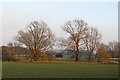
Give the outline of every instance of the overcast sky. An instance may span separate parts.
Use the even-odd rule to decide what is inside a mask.
[[[0,45],[4,45],[13,40],[13,38],[17,33],[20,29],[25,29],[25,25],[26,26],[32,21],[39,21],[41,20],[47,23],[56,37],[64,37],[64,38],[68,36],[64,31],[62,31],[61,27],[66,21],[71,20],[71,21],[77,18],[80,19],[81,19],[88,23],[88,25],[92,26],[97,27],[99,31],[102,35],[102,41],[107,44],[109,41],[113,41],[114,40],[118,41],[118,3],[116,2],[43,2],[28,2],[15,3],[10,2],[12,3],[3,3],[2,7],[2,11],[0,11],[0,13],[3,13],[0,16],[2,19],[2,43],[0,43]]]

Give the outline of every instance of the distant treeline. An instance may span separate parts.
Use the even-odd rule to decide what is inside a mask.
[[[20,47],[21,46],[13,47],[5,46],[1,46],[0,48],[2,48],[2,61],[19,61],[19,59],[16,59],[16,56],[22,56],[26,57],[27,56],[31,57],[32,60],[32,53],[28,48]],[[64,49],[66,50],[55,50],[54,52],[54,50],[46,52],[47,53],[43,53],[46,55],[53,56],[56,58],[64,58],[62,57],[69,58],[75,58],[76,51],[68,49]],[[117,45],[113,44],[110,44],[115,42],[110,42],[108,46],[107,44],[107,52],[108,50],[109,54],[106,53],[102,56],[108,56],[110,58],[119,58],[118,50]],[[87,51],[82,51],[80,52],[79,53],[79,57],[81,53],[82,56],[80,57],[86,57],[87,59],[88,55]],[[92,56],[95,58],[97,58],[97,53],[96,53]]]

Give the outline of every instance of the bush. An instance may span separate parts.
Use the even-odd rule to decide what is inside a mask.
[[[23,61],[20,59],[18,59],[14,57],[11,57],[10,61],[14,61],[18,62],[19,61]]]
[[[71,58],[75,58],[75,55],[72,55]]]
[[[21,59],[18,59],[14,57],[9,53],[8,48],[9,47],[3,46],[2,47],[2,61],[21,61]]]
[[[63,57],[62,53],[58,54],[56,54],[56,57],[61,58]]]

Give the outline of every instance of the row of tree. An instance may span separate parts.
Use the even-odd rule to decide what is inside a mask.
[[[97,58],[98,56],[99,61],[101,61],[100,59],[107,57],[112,57],[110,56],[117,57],[118,57],[118,52],[119,48],[118,47],[118,42],[116,41],[110,42],[108,43],[110,44],[106,45],[101,42],[102,36],[98,31],[97,28],[91,27],[88,26],[87,23],[82,20],[74,19],[76,20],[66,22],[63,27],[62,27],[64,31],[70,34],[70,37],[69,35],[68,39],[59,40],[61,41],[61,45],[64,46],[66,46],[67,49],[71,49],[75,51],[76,51],[76,60],[77,62],[79,57],[80,58],[79,56],[78,58],[78,54],[82,51],[87,51],[88,55],[88,61],[91,61],[91,59],[94,53],[97,53]],[[81,53],[80,55],[82,55]]]
[[[88,55],[88,60],[91,61],[91,58],[94,53],[97,53],[97,57],[100,58],[99,60],[102,58],[104,58],[104,55],[110,53],[115,56],[117,55],[118,47],[118,42],[111,42],[110,41],[109,46],[103,44],[101,41],[102,36],[101,35],[98,31],[97,28],[91,27],[89,27],[87,23],[82,20],[76,19],[75,20],[66,22],[62,27],[63,30],[69,34],[69,37],[66,39],[62,39],[58,40],[59,42],[58,46],[59,45],[64,47],[64,49],[70,49],[76,51],[76,57],[75,61],[77,61],[81,58],[77,55],[82,51],[87,51]],[[41,21],[42,22],[33,21],[35,22],[32,22],[27,26],[25,30],[20,30],[16,36],[15,37],[16,42],[17,40],[17,44],[23,46],[23,45],[30,50],[32,54],[31,54],[34,59],[35,60],[39,60],[43,55],[44,57],[44,53],[49,51],[54,48],[53,47],[55,43],[55,41],[57,41],[53,35],[50,29],[45,22]]]

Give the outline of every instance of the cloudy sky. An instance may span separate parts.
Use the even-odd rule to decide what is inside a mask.
[[[2,23],[2,41],[0,44],[0,45],[4,45],[13,40],[13,38],[17,33],[20,29],[25,29],[25,25],[26,26],[32,21],[39,21],[41,20],[47,23],[56,37],[64,37],[64,38],[68,36],[64,31],[62,31],[61,27],[66,21],[71,20],[71,21],[77,18],[80,19],[81,19],[88,23],[89,26],[93,26],[98,28],[99,31],[102,35],[102,41],[107,44],[109,41],[113,41],[114,40],[118,41],[118,3],[116,2],[12,2],[2,3],[2,9],[0,12],[1,13],[0,17],[2,18],[0,22]]]

